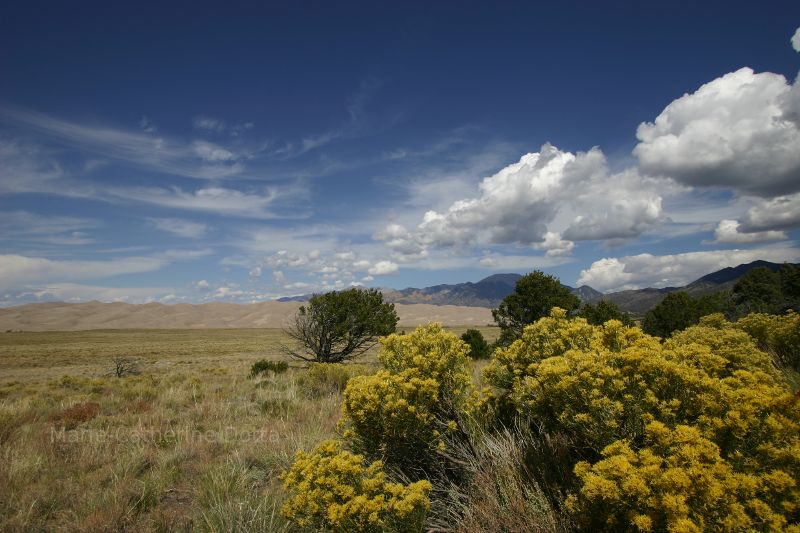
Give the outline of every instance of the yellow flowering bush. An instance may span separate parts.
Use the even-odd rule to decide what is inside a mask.
[[[736,322],[735,327],[744,331],[759,342],[761,346],[775,354],[781,364],[793,368],[795,372],[800,372],[800,314],[791,310],[782,315],[752,314],[742,318]]]
[[[393,375],[387,371],[381,371],[374,375],[353,378],[345,391],[343,406],[346,428],[344,435],[355,440],[359,449],[396,461],[404,457],[439,446],[440,435],[437,429],[437,415],[440,409],[439,384],[433,379],[425,379],[413,376],[411,371]]]
[[[569,506],[584,520],[591,514],[591,529],[601,527],[649,530],[725,529],[712,479],[724,484],[728,513],[747,528],[768,530],[800,522],[800,514],[792,502],[800,499],[796,484],[800,478],[800,398],[792,394],[781,374],[774,369],[769,355],[758,349],[751,337],[719,315],[709,317],[664,342],[614,320],[594,327],[582,319],[569,320],[563,311],[555,308],[551,316],[525,328],[522,337],[506,349],[498,350],[494,361],[484,371],[488,387],[482,405],[485,413],[506,418],[517,416],[528,420],[543,433],[569,444],[553,461],[563,461],[566,471],[575,466],[576,480],[562,480],[564,490],[577,486]],[[683,515],[675,510],[668,482],[682,479],[673,492],[687,495]],[[620,473],[624,466],[634,478]]]
[[[283,475],[284,486],[292,495],[283,506],[283,514],[302,527],[333,532],[381,532],[386,531],[409,532],[422,531],[426,515],[430,507],[428,495],[432,485],[425,479],[407,485],[387,482],[382,463],[378,461],[366,465],[363,457],[342,449],[339,441],[329,440],[321,443],[310,453],[299,451],[290,470]]]
[[[284,515],[301,526],[318,530],[350,532],[393,531],[410,532],[422,530],[430,507],[428,495],[432,488],[431,482],[423,478],[435,463],[436,454],[445,448],[444,435],[457,429],[456,417],[466,398],[470,381],[469,346],[455,335],[445,332],[440,324],[429,324],[407,335],[391,335],[382,339],[379,357],[385,368],[372,375],[355,376],[349,380],[344,392],[341,427],[349,448],[356,453],[343,449],[343,443],[334,440],[323,442],[310,453],[298,452],[294,464],[284,476],[284,486],[292,495],[283,508]],[[410,484],[392,483],[386,480],[384,464],[400,470],[406,477],[420,479]],[[383,459],[366,464],[367,458]]]
[[[431,458],[432,452],[445,449],[445,433],[455,430],[457,413],[463,404],[470,383],[468,345],[456,336],[443,330],[440,324],[431,324],[406,335],[392,335],[382,339],[379,358],[386,369],[373,375],[356,377],[350,380],[344,392],[342,425],[345,429],[345,436],[351,439],[359,451],[384,458],[388,462],[399,466],[414,464],[425,467],[425,460]]]
[[[686,350],[698,352],[693,358],[690,353],[680,357],[683,362],[697,366],[714,377],[721,378],[729,376],[740,370],[763,372],[778,380],[779,375],[769,354],[759,349],[755,339],[737,324],[729,323],[721,313],[701,317],[699,324],[676,333],[665,342],[666,354],[670,355],[670,350]]]
[[[679,425],[673,430],[658,422],[651,422],[646,429],[645,446],[635,451],[626,441],[618,441],[603,449],[603,459],[592,465],[586,462],[577,463],[575,470],[582,483],[580,491],[567,499],[567,506],[575,515],[583,528],[588,530],[619,529],[634,531],[664,531],[685,532],[762,530],[767,531],[798,530],[797,525],[789,526],[783,513],[795,514],[799,505],[796,480],[783,470],[771,470],[761,475],[737,472],[721,457],[719,448],[692,426]]]
[[[454,398],[463,396],[471,382],[470,371],[469,346],[457,336],[444,330],[440,323],[431,323],[420,327],[410,334],[393,334],[380,339],[381,348],[378,357],[382,364],[390,373],[395,374],[412,371],[422,378],[435,380],[439,385],[440,392],[448,394]]]

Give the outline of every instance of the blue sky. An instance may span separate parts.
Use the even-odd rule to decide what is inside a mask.
[[[395,288],[472,281],[493,273],[544,270],[572,285],[588,284],[602,291],[684,284],[708,272],[757,259],[799,261],[800,216],[800,3],[762,2],[581,3],[371,2],[214,3],[28,2],[0,7],[0,306],[51,300],[79,301],[248,302],[358,285]]]

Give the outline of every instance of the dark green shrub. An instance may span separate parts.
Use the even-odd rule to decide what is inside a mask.
[[[288,363],[284,361],[259,360],[252,365],[250,373],[251,378],[270,372],[276,375],[286,372],[288,369]]]
[[[601,325],[610,320],[617,320],[628,326],[633,326],[633,321],[627,312],[622,312],[620,308],[613,302],[605,300],[600,300],[596,305],[588,304],[584,304],[579,311],[578,316],[584,317],[590,325]]]
[[[503,299],[498,308],[492,310],[493,319],[501,329],[501,334],[497,345],[507,346],[522,335],[524,327],[535,322],[541,318],[548,316],[552,308],[557,307],[564,309],[569,312],[576,310],[580,305],[580,299],[576,296],[554,276],[547,275],[540,271],[535,271],[524,276],[517,281],[514,292]]]
[[[735,314],[730,295],[727,291],[720,291],[695,298],[684,291],[669,293],[657,306],[647,312],[642,323],[642,330],[650,335],[666,338],[676,331],[680,331],[698,323],[702,317],[716,313],[721,313],[730,318]]]
[[[489,357],[491,353],[490,345],[486,341],[481,332],[475,329],[468,329],[460,338],[470,346],[469,356],[474,359],[484,359]]]

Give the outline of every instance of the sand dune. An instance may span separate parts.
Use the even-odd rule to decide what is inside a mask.
[[[215,303],[203,304],[181,304],[167,305],[156,303],[142,304],[104,303],[94,302],[72,304],[60,302],[32,304],[0,309],[0,331],[14,330],[35,331],[66,331],[100,329],[124,329],[233,328],[279,328],[284,326],[286,320],[293,315],[301,304],[297,302],[267,302],[252,304]],[[482,326],[493,323],[490,309],[480,307],[442,306],[423,304],[396,304],[401,326],[413,326],[435,321],[451,326]]]

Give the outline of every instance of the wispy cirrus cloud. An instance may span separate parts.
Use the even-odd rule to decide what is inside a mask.
[[[306,205],[308,190],[299,186],[272,186],[248,191],[223,187],[207,187],[190,190],[175,187],[171,188],[155,187],[122,187],[111,189],[103,195],[107,198],[112,198],[118,201],[133,201],[175,209],[204,212],[225,215],[259,219],[298,219],[307,217],[309,213]]]
[[[304,183],[297,181],[260,187],[237,188],[231,185],[191,187],[135,186],[117,185],[77,179],[66,172],[51,152],[39,145],[0,139],[0,193],[12,194],[31,193],[44,194],[114,203],[141,203],[175,209],[258,219],[299,219],[309,216],[309,189]],[[207,160],[224,160],[232,156],[227,150],[220,150],[207,143],[199,143],[194,146]]]
[[[229,125],[223,120],[203,115],[198,115],[192,120],[192,124],[195,129],[200,131],[219,134],[226,133],[232,137],[238,137],[255,127],[254,122],[245,122]]]
[[[45,150],[39,146],[10,139],[0,138],[0,193],[10,194],[36,192],[49,189],[59,189],[57,183],[63,180],[66,173],[60,164]]]
[[[156,271],[167,265],[169,261],[165,258],[141,256],[137,257],[124,257],[107,260],[55,260],[38,257],[30,257],[12,254],[0,255],[0,286],[7,288],[16,288],[23,284],[36,282],[67,281],[82,280],[111,277],[121,275]]]
[[[285,158],[293,158],[327,145],[337,140],[356,137],[364,133],[368,126],[367,116],[365,107],[367,102],[380,87],[382,83],[375,78],[369,78],[362,81],[357,91],[348,101],[346,108],[347,112],[347,118],[341,125],[320,134],[306,136],[298,142],[290,142],[274,150],[272,154]]]
[[[157,271],[174,262],[195,260],[212,254],[212,249],[170,249],[149,255],[123,256],[103,260],[91,259],[56,259],[16,254],[0,254],[0,289],[20,289],[31,284],[103,279],[129,274],[137,274]]]
[[[154,136],[152,131],[131,131],[105,126],[88,125],[57,118],[38,112],[17,107],[0,106],[0,122],[34,134],[70,148],[112,159],[120,160],[148,170],[197,179],[221,179],[240,175],[244,170],[244,155],[206,141],[199,141],[187,143],[163,136]]]
[[[145,303],[154,301],[171,302],[182,299],[174,294],[174,288],[166,287],[114,287],[73,283],[48,283],[28,287],[20,291],[7,295],[10,299],[0,302],[0,305],[16,305],[20,302],[15,300],[28,301],[32,298],[39,301],[61,301],[75,303],[93,300],[108,302]]]
[[[0,240],[29,242],[58,245],[83,245],[95,242],[85,231],[100,226],[101,222],[95,219],[67,216],[44,215],[25,211],[0,212]]]
[[[208,229],[207,224],[178,218],[156,218],[152,217],[147,219],[148,223],[156,229],[167,232],[180,237],[195,239],[205,236]]]

